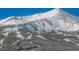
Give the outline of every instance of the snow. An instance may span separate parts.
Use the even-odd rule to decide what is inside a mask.
[[[10,45],[12,45],[20,41],[21,40],[18,40],[14,42]]]
[[[17,26],[15,30],[17,35],[15,36],[22,39],[24,39],[23,35],[19,32],[19,28]]]
[[[3,35],[7,37],[9,33],[10,32],[6,32],[2,33]]]
[[[21,35],[20,31],[19,33],[19,28],[21,27],[16,27],[18,26],[11,28],[6,28],[2,31],[4,31],[3,35],[8,36],[9,33],[11,32],[15,32],[16,33],[16,37],[23,39],[24,39],[23,35]]]
[[[73,42],[69,39],[65,38],[62,39],[65,40],[67,42]]]
[[[27,35],[27,38],[24,39],[31,39],[32,38],[32,34],[31,33],[28,37]]]
[[[77,46],[79,46],[79,44],[77,43],[74,44]]]
[[[0,40],[0,46],[1,44],[0,48],[2,48],[2,46],[4,39]]]
[[[1,25],[14,25],[23,24],[27,23],[34,22],[34,24],[37,26],[35,27],[39,30],[50,31],[53,29],[56,30],[65,31],[69,31],[67,32],[72,31],[78,31],[79,29],[79,24],[76,22],[74,21],[77,19],[71,20],[76,16],[71,16],[71,14],[69,14],[66,12],[59,9],[55,9],[44,13],[41,13],[29,16],[24,16],[16,17],[21,20],[18,20],[14,17],[9,17],[1,21],[0,22]],[[31,26],[29,24],[29,26],[31,30]],[[20,34],[19,31],[18,33]],[[64,19],[65,18],[67,19]],[[38,20],[38,21],[37,22],[37,20]],[[48,21],[48,22],[47,23],[47,21]],[[51,23],[48,23],[49,22]]]
[[[36,35],[36,37],[41,38],[46,40],[46,38],[40,35]]]
[[[73,35],[76,36],[79,40],[79,35]]]
[[[48,18],[54,16],[58,11],[59,10],[55,9],[54,10],[43,13],[37,14],[27,17],[25,16],[26,17],[22,18],[23,22],[26,23],[37,20],[42,19]],[[9,17],[0,21],[0,24],[5,25],[11,25],[18,24],[22,24],[21,19],[20,21],[16,20],[12,20],[13,17],[11,17],[13,16]],[[21,17],[16,17],[19,18]],[[9,19],[11,20],[8,20]],[[25,20],[23,20],[23,19],[24,19]]]

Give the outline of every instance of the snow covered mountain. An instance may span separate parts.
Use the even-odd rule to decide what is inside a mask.
[[[54,51],[58,50],[59,52],[59,50],[63,51],[64,49],[65,51],[78,50],[79,52],[79,17],[74,16],[70,14],[69,13],[64,11],[60,9],[56,9],[46,12],[33,15],[27,16],[22,16],[16,17],[18,16],[12,16],[5,19],[2,19],[0,22],[0,51],[22,51],[20,50],[25,51],[23,50],[28,51],[28,50],[32,51],[49,51],[54,50],[52,51],[56,50]]]
[[[65,31],[78,31],[79,29],[79,23],[76,22],[76,18],[78,18],[60,9],[56,9],[43,13],[37,14],[29,16],[22,16],[18,17],[16,16],[12,16],[2,20],[1,22],[0,20],[0,24],[4,26],[7,25],[15,25],[28,24],[28,23],[31,24],[33,25],[29,25],[26,27],[29,27],[33,29],[34,30],[35,25],[37,29],[38,30],[47,31],[51,31],[52,29],[56,30]]]

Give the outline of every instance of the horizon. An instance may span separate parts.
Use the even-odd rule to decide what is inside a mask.
[[[11,16],[27,16],[35,14],[42,13],[55,9],[56,8],[0,8],[0,20],[4,19]],[[79,8],[59,8],[75,16],[79,16]]]

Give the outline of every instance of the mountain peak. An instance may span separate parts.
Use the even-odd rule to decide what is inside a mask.
[[[27,23],[38,20],[51,18],[60,19],[61,19],[65,20],[66,19],[69,17],[69,18],[73,18],[70,14],[66,12],[61,9],[57,8],[54,9],[47,12],[41,13],[39,13],[34,15],[28,16],[30,17],[26,16],[22,16],[18,17],[16,16],[12,16],[2,20],[1,22],[0,20],[0,24],[5,25],[3,24],[7,25],[10,24],[8,25],[12,24],[14,25],[15,24],[20,24]],[[64,19],[63,18],[64,18],[66,18]],[[68,19],[68,20],[69,20],[70,19]]]
[[[48,11],[49,13],[56,14],[60,12],[60,10],[61,9],[57,8],[55,9],[54,9],[50,11]]]
[[[58,11],[59,13],[60,9],[58,8],[56,8],[52,10],[55,11],[53,12]]]
[[[51,13],[56,14],[62,11],[64,11],[59,8],[56,8],[52,10],[49,12],[53,12]]]
[[[49,11],[45,13],[43,14],[45,14],[49,17],[54,17],[54,16],[58,17],[63,16],[73,16],[71,14],[59,8],[55,8],[55,9]]]

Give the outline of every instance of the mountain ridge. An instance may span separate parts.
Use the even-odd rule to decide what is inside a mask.
[[[52,10],[44,13],[37,14],[29,16],[17,17],[15,16],[9,17],[4,20],[0,21],[0,24],[5,26],[5,25],[9,26],[7,25],[14,25],[12,26],[16,25],[15,26],[23,24],[27,24],[30,23],[28,24],[33,23],[33,24],[28,26],[31,28],[35,27],[36,26],[37,29],[39,30],[46,30],[44,31],[55,29],[55,30],[68,31],[78,31],[79,29],[79,24],[75,21],[76,19],[76,17],[62,10],[57,8],[57,9]],[[35,25],[35,26],[32,27],[32,25]],[[40,29],[38,29],[38,28],[39,28]]]

